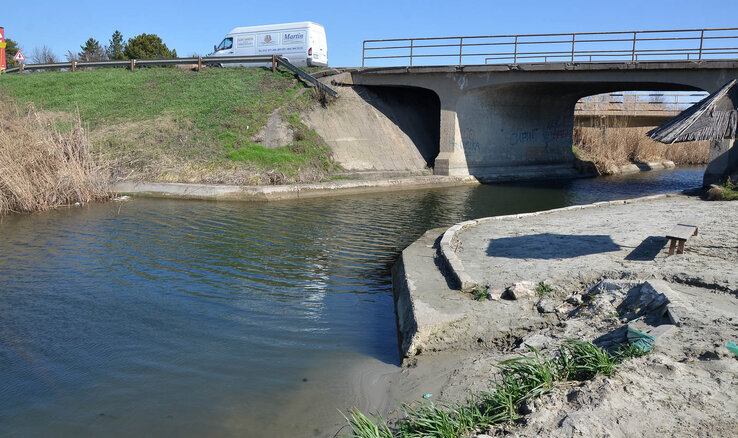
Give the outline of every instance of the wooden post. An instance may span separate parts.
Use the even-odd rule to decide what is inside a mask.
[[[131,72],[133,72],[135,67],[135,59],[131,59],[130,62],[130,68]]]
[[[276,56],[274,55],[272,55],[272,72],[275,73],[276,73]]]
[[[202,57],[200,56],[198,56],[198,60],[197,71],[200,72],[202,68]]]
[[[76,64],[77,64],[75,60],[72,60],[71,64],[72,64],[71,68],[72,72],[76,72]]]
[[[24,65],[23,63],[19,63],[19,74],[22,74],[24,69]]]

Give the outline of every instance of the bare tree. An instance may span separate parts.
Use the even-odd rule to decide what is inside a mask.
[[[68,50],[66,55],[65,56],[68,62],[74,62],[78,61],[77,55],[74,53]]]
[[[31,59],[34,64],[45,64],[54,63],[58,62],[58,58],[52,51],[48,46],[45,45],[40,48],[36,47],[34,48],[31,55]]]

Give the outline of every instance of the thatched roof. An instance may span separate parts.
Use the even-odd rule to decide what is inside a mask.
[[[687,109],[671,120],[648,132],[649,137],[657,141],[668,144],[691,141],[731,139],[736,137],[736,132],[738,128],[738,87],[735,79],[725,85],[719,90]]]

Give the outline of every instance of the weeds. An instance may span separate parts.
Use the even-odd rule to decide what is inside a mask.
[[[738,190],[730,177],[727,177],[726,180],[722,186],[715,186],[710,188],[708,192],[708,199],[711,200],[728,200],[726,201],[738,200]]]
[[[538,296],[542,297],[547,295],[550,294],[553,290],[551,286],[542,281],[537,284],[537,285],[535,290],[538,295]]]
[[[479,301],[485,301],[487,298],[487,289],[485,288],[477,287],[472,290],[472,293],[474,300]]]
[[[474,432],[484,432],[491,426],[518,419],[522,405],[553,390],[558,382],[588,380],[600,374],[610,376],[618,370],[618,362],[645,354],[640,349],[622,345],[614,355],[588,342],[570,339],[560,348],[556,359],[545,358],[537,349],[529,346],[534,355],[523,355],[499,363],[500,377],[494,384],[492,391],[474,396],[465,403],[442,405],[424,403],[417,407],[403,406],[404,415],[393,432],[381,416],[373,416],[373,420],[357,411],[351,411],[351,416],[347,421],[352,430],[350,438],[381,438],[394,437],[403,438],[426,437],[455,438]]]
[[[362,438],[366,437],[385,438],[392,438],[394,435],[384,419],[378,415],[372,415],[373,419],[368,417],[356,409],[353,409],[349,411],[350,418],[343,414],[342,414],[351,428],[351,434],[345,436],[348,438]]]

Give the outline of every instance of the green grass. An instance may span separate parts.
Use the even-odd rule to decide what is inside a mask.
[[[269,149],[255,143],[255,136],[265,125],[270,114],[280,107],[293,106],[298,112],[311,106],[309,92],[295,98],[304,87],[290,72],[272,73],[270,69],[244,68],[208,69],[198,73],[177,68],[140,68],[133,72],[123,69],[103,69],[75,72],[53,72],[18,75],[3,75],[0,79],[0,99],[11,98],[22,104],[33,103],[37,108],[56,114],[71,114],[78,111],[95,150],[108,159],[145,168],[175,166],[184,160],[195,166],[226,169],[242,166],[261,172],[276,171],[295,177],[305,169],[334,169],[329,151],[316,134],[303,125],[297,112],[291,115],[290,123],[296,134],[294,141],[279,148]],[[64,116],[57,124],[63,129]]]
[[[50,111],[72,112],[78,109],[84,123],[89,123],[91,130],[102,124],[145,120],[165,115],[192,120],[198,128],[205,132],[216,131],[215,136],[228,127],[240,132],[257,129],[260,121],[299,90],[302,86],[288,73],[275,73],[261,68],[237,69],[208,69],[200,73],[170,68],[140,68],[132,73],[124,69],[100,69],[73,73],[65,72],[36,73],[24,75],[3,75],[0,79],[0,89],[4,95],[12,97],[21,102],[34,102],[37,106]]]
[[[427,402],[414,407],[402,405],[404,415],[393,429],[389,427],[387,421],[379,415],[374,415],[372,419],[355,410],[351,411],[351,418],[346,418],[352,434],[346,436],[354,438],[386,438],[390,437],[407,438],[425,437],[456,438],[486,431],[489,427],[518,419],[522,405],[553,390],[558,382],[588,380],[598,375],[612,376],[618,369],[618,364],[624,360],[645,354],[638,349],[622,345],[614,355],[591,343],[570,339],[560,348],[556,359],[546,358],[537,350],[529,346],[534,355],[524,355],[499,363],[500,377],[494,383],[491,391],[475,395],[465,402],[445,405],[438,405]]]

